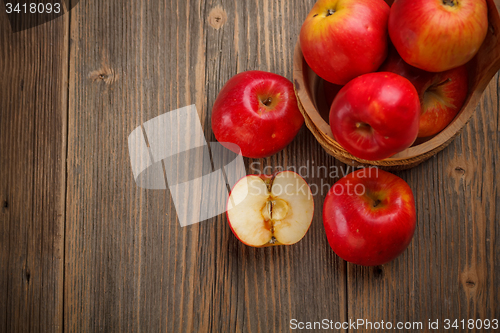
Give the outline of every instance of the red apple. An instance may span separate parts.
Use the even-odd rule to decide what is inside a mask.
[[[314,203],[311,191],[304,179],[294,172],[284,171],[273,176],[257,175],[250,175],[243,178],[234,186],[228,199],[227,210],[227,218],[231,229],[237,238],[247,245],[257,247],[276,245],[291,245],[302,239],[306,233],[312,221],[314,210]]]
[[[330,125],[334,138],[350,153],[359,158],[369,160],[378,160],[387,158],[409,147],[416,139],[419,127],[420,104],[417,92],[411,82],[399,75],[388,72],[380,72],[366,74],[355,78],[342,88],[335,98],[330,111]]]
[[[367,266],[382,265],[392,260],[402,253],[410,243],[414,233],[416,222],[416,213],[413,192],[404,180],[390,173],[374,168],[366,168],[354,172],[340,179],[330,190],[325,199],[323,210],[323,222],[329,243],[334,252],[343,259],[352,263]]]
[[[224,143],[233,143],[240,147],[242,156],[254,158],[261,158],[270,156],[285,148],[294,138],[303,124],[304,120],[298,108],[297,102],[292,83],[287,79],[277,74],[260,71],[247,71],[236,75],[227,82],[218,95],[214,104],[211,122],[213,131],[217,140],[223,145],[232,150],[232,145],[225,145]]]
[[[387,54],[387,46],[388,40],[387,25],[390,8],[383,0],[318,0],[311,10],[302,26],[300,33],[300,43],[303,55],[310,68],[324,79],[335,84],[343,85],[357,76],[377,70],[384,60]]]
[[[389,22],[389,35],[398,52],[405,61],[411,65],[432,72],[442,72],[465,64],[477,53],[486,36],[488,25],[487,6],[485,0],[396,0],[391,7]]]
[[[418,137],[428,137],[436,134],[443,130],[455,117],[462,107],[467,96],[468,88],[468,75],[465,65],[444,72],[434,73],[425,71],[412,66],[406,63],[398,54],[396,50],[392,48],[387,59],[379,70],[384,71],[392,72],[407,78],[415,87],[419,95],[421,106],[420,124]]]

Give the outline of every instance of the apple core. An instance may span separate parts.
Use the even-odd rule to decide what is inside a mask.
[[[277,173],[275,177],[267,176],[250,175],[240,180],[234,187],[228,200],[227,216],[230,227],[239,240],[248,245],[258,247],[273,245],[289,245],[297,242],[304,237],[312,221],[314,206],[312,194],[305,180],[295,173],[290,171]]]
[[[287,215],[289,208],[287,202],[283,200],[276,198],[272,198],[271,195],[263,208],[262,213],[263,216],[266,221],[271,221],[271,225],[273,225],[272,221],[276,220],[280,220],[284,219]]]

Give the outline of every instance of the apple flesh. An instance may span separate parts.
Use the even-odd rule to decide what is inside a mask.
[[[289,171],[283,171],[274,176],[256,175],[250,175],[243,178],[234,186],[228,199],[227,210],[227,218],[231,229],[236,237],[246,245],[257,247],[276,245],[290,245],[296,243],[304,237],[312,221],[314,210],[314,203],[311,191],[305,180],[296,173]]]
[[[419,127],[418,137],[427,137],[432,136],[442,131],[456,116],[461,109],[467,96],[468,90],[468,74],[465,65],[443,72],[435,73],[425,71],[407,64],[399,55],[395,49],[391,48],[388,58],[378,71],[388,71],[402,76],[408,79],[415,87],[419,95],[421,106],[420,126]]]
[[[387,54],[388,37],[387,26],[390,8],[383,0],[319,0],[315,4],[302,25],[299,38],[303,56],[312,70],[322,78],[334,84],[343,85],[359,75],[375,71],[383,62]]]
[[[396,0],[391,8],[388,27],[390,39],[403,59],[411,65],[430,72],[442,72],[466,64],[477,53],[487,34],[488,24],[487,5],[485,0]]]
[[[270,156],[284,149],[294,138],[302,126],[304,119],[298,108],[297,102],[292,83],[287,79],[277,74],[260,71],[248,71],[237,74],[226,83],[218,95],[214,104],[211,122],[213,131],[217,140],[229,149],[234,151],[234,146],[225,143],[232,143],[239,147],[243,156],[253,158],[261,158]]]
[[[338,256],[347,261],[355,264],[368,266],[381,265],[391,261],[403,252],[409,245],[414,233],[416,222],[416,214],[414,198],[412,191],[406,182],[393,174],[374,168],[368,168],[355,171],[339,180],[330,190],[325,199],[323,210],[323,220],[326,233],[330,246]]]
[[[416,90],[410,81],[399,75],[388,72],[379,72],[362,75],[354,79],[342,88],[335,98],[330,110],[330,125],[335,140],[339,143],[350,153],[359,158],[367,160],[378,160],[387,158],[411,146],[416,139],[419,127],[420,109],[420,101]]]

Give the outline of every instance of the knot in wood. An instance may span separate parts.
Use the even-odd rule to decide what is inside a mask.
[[[220,6],[216,6],[210,11],[208,19],[210,26],[217,30],[221,28],[227,21],[227,14],[224,9],[223,10]]]
[[[107,66],[103,65],[100,69],[92,71],[89,75],[89,78],[93,80],[94,81],[102,81],[107,84],[110,84],[114,82],[118,79],[118,77],[113,69]]]

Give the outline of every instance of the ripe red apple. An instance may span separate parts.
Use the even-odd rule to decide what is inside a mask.
[[[325,199],[323,210],[323,221],[327,237],[331,248],[343,259],[352,263],[367,266],[382,265],[392,260],[402,253],[410,243],[414,233],[416,222],[416,213],[413,192],[404,180],[390,173],[374,168],[367,168],[358,170],[340,179],[329,191]]]
[[[357,76],[377,70],[384,60],[387,54],[387,46],[388,40],[387,25],[390,8],[383,0],[319,0],[313,7],[302,26],[300,33],[300,43],[303,55],[310,68],[324,79],[335,84],[343,85]]]
[[[334,100],[330,110],[330,125],[334,137],[348,152],[357,157],[368,160],[377,160],[387,158],[409,147],[416,139],[419,127],[420,104],[417,92],[412,84],[406,79],[399,75],[388,72],[379,72],[366,74],[355,78],[342,88]]]
[[[478,51],[486,36],[488,25],[487,6],[485,0],[396,0],[391,7],[389,22],[389,35],[398,52],[405,61],[411,65],[432,72],[442,72],[463,65],[473,58]]]
[[[211,121],[213,131],[217,140],[229,149],[233,150],[232,145],[225,145],[226,142],[236,144],[241,150],[241,155],[252,158],[261,158],[270,156],[285,148],[294,138],[303,124],[304,120],[298,108],[297,102],[292,83],[287,79],[277,74],[260,71],[248,71],[237,74],[226,83],[218,95],[214,104]]]
[[[419,95],[421,106],[420,124],[418,137],[428,137],[436,134],[443,130],[455,117],[462,107],[467,96],[468,88],[468,75],[465,65],[444,72],[434,73],[425,71],[412,66],[408,64],[402,59],[394,48],[390,48],[389,55],[384,63],[379,70],[384,71],[392,72],[407,78],[415,87]]]
[[[291,245],[302,239],[306,233],[312,221],[314,210],[314,203],[311,191],[305,180],[293,171],[283,171],[274,176],[256,175],[250,175],[243,178],[234,186],[228,199],[227,208],[227,219],[232,231],[238,239],[247,245],[257,247],[276,245]]]

